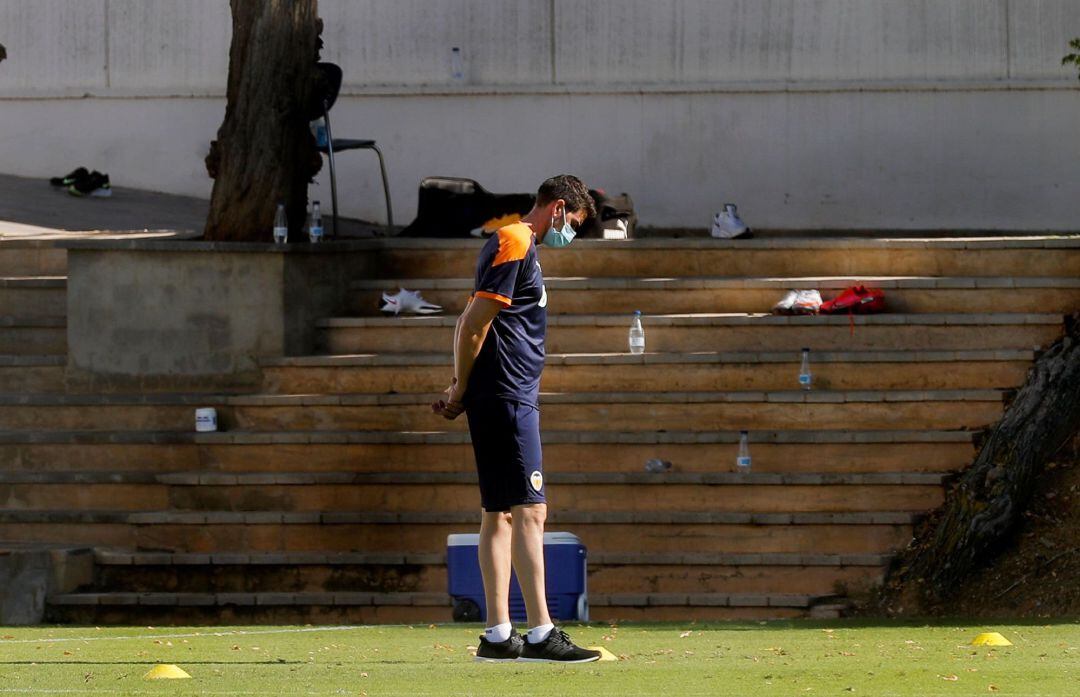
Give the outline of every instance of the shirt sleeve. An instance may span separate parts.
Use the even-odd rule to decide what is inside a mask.
[[[495,300],[505,307],[512,306],[519,272],[529,248],[530,239],[504,229],[499,231],[499,248],[492,260],[481,273],[474,296]]]

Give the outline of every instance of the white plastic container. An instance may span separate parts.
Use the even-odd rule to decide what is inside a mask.
[[[216,409],[212,408],[199,408],[195,410],[196,424],[196,432],[213,432],[217,431],[218,424],[217,419]]]

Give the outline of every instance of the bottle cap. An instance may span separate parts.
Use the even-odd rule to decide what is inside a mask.
[[[748,435],[748,431],[746,430],[741,430],[740,433],[740,435]]]
[[[807,347],[803,347],[801,350],[804,352],[809,352],[810,350],[811,349]]]
[[[634,313],[634,315],[641,315],[642,313],[643,312],[639,310],[635,310]]]

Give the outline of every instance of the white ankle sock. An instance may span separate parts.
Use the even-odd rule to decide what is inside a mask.
[[[529,629],[527,635],[527,642],[535,644],[546,640],[554,628],[553,624],[549,623]]]
[[[497,643],[504,642],[510,638],[512,630],[512,623],[504,623],[491,627],[485,629],[485,637],[487,641]]]

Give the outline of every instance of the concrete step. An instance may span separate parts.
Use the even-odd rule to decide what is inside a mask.
[[[0,432],[0,468],[14,472],[133,470],[152,473],[201,469],[227,473],[260,472],[333,472],[340,471],[381,472],[391,468],[403,472],[474,471],[474,455],[466,432],[310,432],[306,431],[193,433],[140,431],[25,431]],[[750,435],[754,472],[944,472],[967,466],[974,455],[973,432],[924,430],[753,431]],[[647,459],[658,458],[673,462],[675,473],[711,472],[726,469],[735,458],[738,435],[736,431],[670,432],[566,431],[545,430],[542,434],[546,472],[641,472]]]
[[[247,624],[390,624],[446,622],[451,621],[451,601],[445,593],[416,593],[412,592],[372,593],[359,592],[313,593],[266,592],[256,593],[139,593],[107,592],[55,594],[46,599],[46,621],[58,623],[122,624],[141,623],[193,625],[214,625],[231,622]]]
[[[0,316],[0,355],[65,355],[67,351],[66,321],[65,317],[6,316]]]
[[[549,314],[628,314],[636,310],[651,314],[722,312],[767,313],[789,289],[818,289],[826,300],[840,294],[844,288],[859,284],[884,289],[888,311],[907,313],[992,313],[1006,309],[1011,312],[1072,312],[1080,307],[1080,277],[1055,278],[1051,277],[915,277],[845,277],[737,278],[728,277],[620,278],[545,277]],[[445,313],[461,314],[474,287],[472,275],[460,278],[367,279],[353,282],[348,308],[351,313],[378,317],[382,292],[402,288],[421,291],[425,300],[442,306]]]
[[[543,427],[558,430],[617,430],[644,425],[650,430],[759,430],[811,428],[818,429],[980,429],[1000,419],[1003,393],[999,390],[920,391],[787,391],[783,392],[541,393]],[[366,430],[421,431],[434,428],[467,429],[464,418],[450,423],[430,411],[431,395],[417,394],[387,395],[351,395],[255,395],[247,396],[157,395],[130,396],[62,395],[0,396],[0,429],[18,430],[40,428],[43,423],[60,430],[192,430],[194,418],[193,405],[216,407],[221,428],[260,431],[308,430],[313,431]]]
[[[297,624],[344,623],[355,624],[448,622],[451,614],[450,597],[441,593],[279,593],[75,593],[54,595],[47,599],[46,621],[59,623],[126,624],[145,622],[196,625],[234,621],[253,624]],[[630,617],[663,620],[778,619],[804,616],[814,604],[828,597],[797,594],[640,593],[636,594],[590,594],[591,617],[599,621]]]
[[[647,315],[643,319],[648,352],[756,352],[797,351],[806,346],[816,351],[987,350],[992,349],[1030,349],[1052,343],[1061,335],[1062,314],[997,313],[993,314],[888,314],[861,316],[819,316],[791,317],[741,314]],[[413,352],[451,346],[455,317],[338,317],[318,321],[321,351],[333,354]],[[555,354],[572,353],[621,352],[626,348],[630,319],[628,315],[549,315],[546,349]]]
[[[783,390],[796,387],[802,356],[798,351],[749,353],[721,352],[633,354],[548,354],[541,387],[544,391],[642,391]],[[810,357],[814,388],[826,390],[881,390],[1010,388],[1022,384],[1036,354],[1030,350],[978,350],[970,351],[814,351]],[[452,370],[452,354],[387,354],[290,357],[263,361],[264,390],[273,393],[438,393],[445,389]]]
[[[275,511],[245,512],[215,511],[193,512],[161,511],[78,511],[64,510],[0,510],[0,537],[11,542],[62,542],[66,544],[151,549],[176,552],[211,553],[242,549],[253,552],[341,552],[438,553],[444,550],[447,534],[476,531],[479,512],[405,513],[338,511],[285,512]],[[592,551],[608,553],[720,553],[879,554],[893,551],[909,542],[915,516],[909,512],[809,513],[771,513],[718,511],[684,512],[583,512],[556,509],[550,513],[548,529],[574,531]]]
[[[444,554],[292,553],[250,554],[244,551],[213,554],[176,554],[97,550],[93,589],[123,592],[245,593],[280,592],[444,592],[448,589]]]
[[[7,510],[38,510],[66,506],[73,510],[162,508],[173,511],[280,511],[365,510],[385,512],[469,512],[481,508],[475,474],[468,472],[412,473],[307,472],[226,474],[197,471],[155,475],[143,472],[0,472],[0,499]],[[553,473],[548,474],[546,485],[549,498],[563,508],[579,512],[634,511],[710,511],[718,508],[735,512],[807,512],[924,511],[939,505],[942,499],[941,473],[786,474],[717,472],[713,473]]]
[[[15,276],[65,276],[67,272],[67,259],[66,250],[56,246],[56,242],[41,240],[5,240],[0,240],[0,276],[8,277]]]
[[[66,358],[60,355],[46,356],[20,355],[0,355],[0,393],[44,393],[65,391]]]
[[[695,593],[629,593],[628,594],[590,595],[590,619],[597,621],[698,621],[758,620],[806,617],[813,606],[830,598],[832,594],[818,597],[803,595],[757,593],[753,594]]]
[[[448,588],[444,554],[289,553],[250,554],[242,552],[214,554],[149,553],[97,550],[94,589],[113,592],[252,593],[280,591],[293,592],[441,592]],[[766,591],[781,593],[822,595],[834,592],[837,583],[862,586],[878,578],[889,559],[888,555],[714,554],[589,554],[589,589],[596,593],[664,592],[669,593],[756,593]]]
[[[1074,278],[1080,276],[1080,236],[1031,236],[1018,237],[889,239],[807,237],[803,238],[762,238],[746,240],[682,239],[643,239],[621,242],[581,239],[565,250],[543,249],[541,253],[545,274],[554,277],[708,277],[722,274],[741,277],[850,276],[864,275],[1020,277],[1052,276]],[[426,240],[390,239],[370,243],[378,251],[373,267],[385,278],[472,278],[481,244],[479,240]]]
[[[39,316],[62,317],[66,315],[66,278],[61,276],[42,276],[10,277],[0,276],[0,315],[19,316]]]

